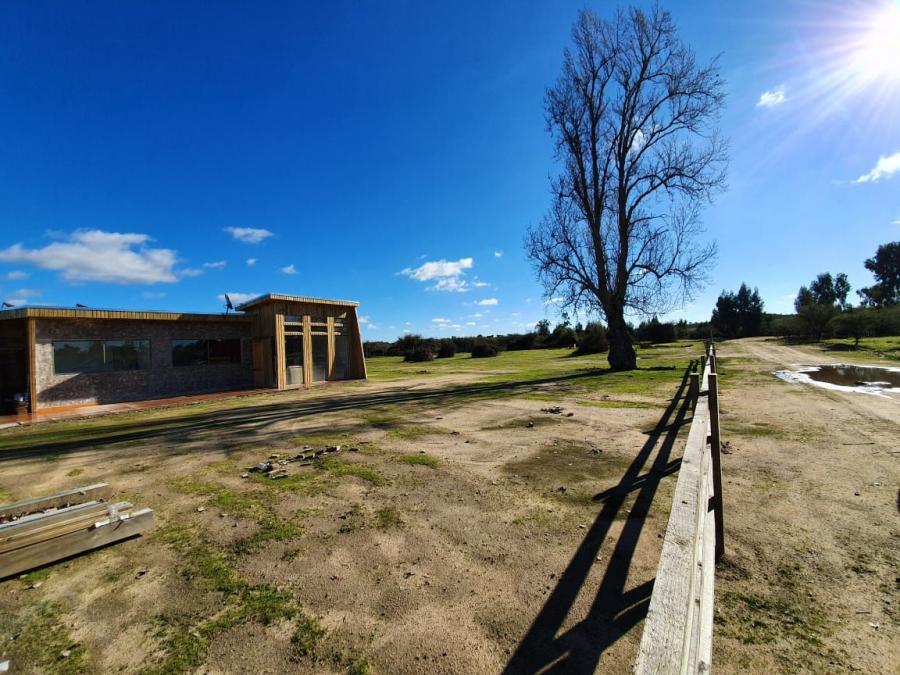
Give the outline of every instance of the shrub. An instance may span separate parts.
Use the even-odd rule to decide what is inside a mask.
[[[434,360],[434,355],[430,349],[421,347],[406,351],[404,358],[404,362],[425,362]]]
[[[583,332],[576,354],[583,355],[601,353],[608,351],[609,347],[606,331],[603,325],[597,322],[592,322],[587,324]]]
[[[496,357],[498,353],[497,347],[488,343],[480,343],[473,346],[471,354],[471,358],[481,358]]]
[[[451,342],[444,342],[440,347],[437,358],[451,358],[455,356],[456,352],[456,347],[455,343]]]

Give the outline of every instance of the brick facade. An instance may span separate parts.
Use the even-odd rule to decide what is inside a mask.
[[[251,326],[249,322],[106,320],[100,319],[42,319],[36,319],[36,346],[35,350],[37,398],[39,408],[67,405],[99,404],[123,401],[148,399],[196,393],[248,388],[253,386],[253,362],[251,350]],[[150,340],[151,368],[144,370],[54,375],[52,342],[56,340],[102,340]],[[211,339],[241,338],[242,363],[173,367],[171,341],[177,339]]]

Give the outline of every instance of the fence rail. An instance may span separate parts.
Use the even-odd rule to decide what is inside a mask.
[[[634,671],[640,675],[655,673],[709,673],[711,661],[714,594],[714,571],[716,559],[724,553],[724,541],[718,391],[715,344],[709,343],[699,373],[692,373],[689,393],[693,406],[693,416],[683,455],[658,569]]]

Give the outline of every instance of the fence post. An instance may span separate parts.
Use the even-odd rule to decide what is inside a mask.
[[[689,375],[689,390],[688,394],[693,406],[696,407],[700,391],[700,374],[696,372],[691,372]]]
[[[710,428],[710,442],[713,477],[713,505],[716,535],[715,539],[716,559],[720,558],[724,553],[724,533],[721,462],[721,445],[719,419],[719,408],[717,374],[713,372],[708,375],[708,397]],[[712,362],[714,368],[715,361],[713,357]]]
[[[707,359],[706,353],[700,357],[700,370],[701,376],[705,371]]]

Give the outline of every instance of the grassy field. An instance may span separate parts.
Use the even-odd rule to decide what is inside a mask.
[[[831,339],[823,341],[823,347],[832,351],[846,351],[863,355],[893,360],[900,360],[900,336],[889,336],[887,337],[869,337],[861,339],[858,346],[854,346],[854,340],[849,338],[845,339]]]

